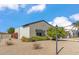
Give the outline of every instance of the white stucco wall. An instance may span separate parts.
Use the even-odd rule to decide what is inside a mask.
[[[64,27],[65,31],[68,31],[71,38],[72,37],[76,37],[78,34],[77,29],[78,31],[78,28],[73,26],[74,25],[70,26]]]
[[[18,32],[18,36],[20,40],[22,37],[23,36],[29,38],[34,37],[32,36],[37,36],[36,33],[36,31],[37,29],[45,31],[45,35],[47,35],[47,31],[50,26],[51,28],[51,25],[50,25],[45,22],[39,22],[32,24],[28,26],[16,28],[15,31],[16,32]]]
[[[29,38],[30,38],[30,27],[24,27],[26,28],[22,27],[18,27],[20,28],[16,28],[15,31],[16,32],[18,33],[18,37],[20,40],[23,36]]]

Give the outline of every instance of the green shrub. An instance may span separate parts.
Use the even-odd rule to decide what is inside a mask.
[[[46,36],[37,36],[30,38],[34,41],[39,41],[46,40],[50,39]]]
[[[63,29],[65,28],[61,27],[55,26],[56,27],[52,27],[48,28],[47,33],[50,38],[51,36],[53,40],[56,40],[56,35],[59,39],[60,37],[64,38],[69,34]]]
[[[29,40],[30,39],[23,36],[22,39],[21,37],[22,42],[28,42]]]

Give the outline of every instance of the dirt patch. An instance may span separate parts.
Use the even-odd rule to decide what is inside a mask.
[[[0,45],[0,55],[56,55],[56,41],[49,40],[45,41],[29,42],[22,42],[18,40],[13,40],[14,45],[9,46],[5,45],[1,45],[1,42]],[[67,41],[58,41],[58,55],[78,55],[79,53],[79,42]],[[33,49],[33,44],[35,44],[36,43],[41,44],[39,45],[43,48],[39,49]]]

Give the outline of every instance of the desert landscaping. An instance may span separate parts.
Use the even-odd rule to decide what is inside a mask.
[[[74,27],[76,27],[76,29],[70,28],[72,29],[65,29],[64,27],[54,26],[53,26],[44,20],[39,20],[41,21],[38,21],[26,24],[21,26],[17,28],[12,27],[8,28],[7,32],[0,32],[0,55],[72,55],[72,54],[74,55],[79,54],[79,31],[77,26],[79,26],[79,21],[73,24]],[[58,40],[58,44],[55,42],[57,42],[57,38]],[[58,48],[57,46],[58,45]]]
[[[39,41],[35,42],[23,42],[19,40],[12,40],[13,44],[14,45],[7,45],[4,41],[0,43],[0,55],[56,55],[56,43],[55,45],[56,41],[52,40]],[[58,55],[75,55],[79,54],[79,42],[76,40],[79,38],[75,38],[75,40],[70,40],[64,41],[66,40],[60,41],[58,41]],[[34,49],[34,45],[35,43],[39,44],[41,48],[37,49]]]

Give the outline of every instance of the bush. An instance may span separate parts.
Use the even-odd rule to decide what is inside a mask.
[[[22,39],[21,37],[22,42],[28,42],[29,40],[30,39],[23,36]]]
[[[7,41],[6,44],[9,45],[14,45],[13,42],[9,41]]]
[[[50,39],[46,36],[37,36],[30,38],[34,41],[39,41],[46,40]]]
[[[67,32],[65,31],[63,27],[59,27],[57,26],[55,27],[50,27],[47,31],[48,36],[51,37],[52,37],[52,39],[56,40],[56,35],[59,39],[60,37],[65,38],[67,36]]]
[[[33,48],[36,49],[40,49],[43,48],[39,45],[41,44],[36,43],[34,45],[33,43]]]

